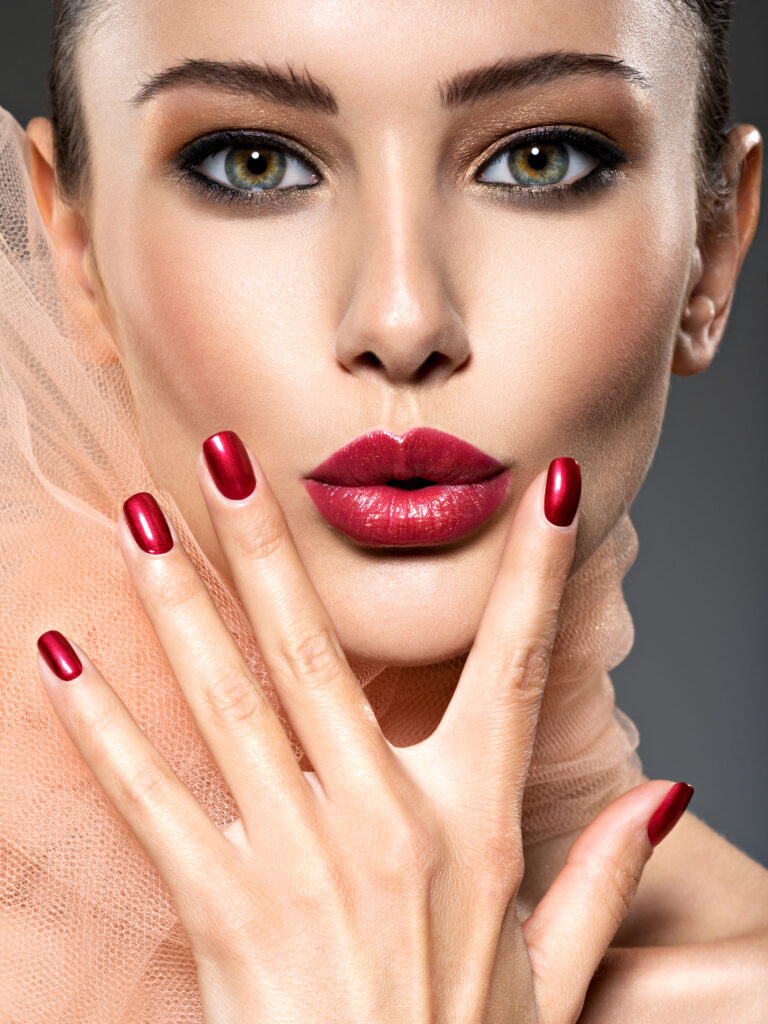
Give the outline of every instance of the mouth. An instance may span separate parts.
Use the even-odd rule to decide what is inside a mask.
[[[414,428],[402,437],[379,430],[361,436],[341,448],[307,475],[305,485],[318,510],[330,524],[354,540],[371,546],[435,545],[459,539],[475,529],[488,519],[503,500],[510,474],[503,464],[472,445],[450,434],[428,427]]]

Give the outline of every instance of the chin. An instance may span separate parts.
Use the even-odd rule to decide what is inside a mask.
[[[367,623],[335,622],[341,644],[348,658],[393,667],[415,667],[436,664],[466,654],[472,645],[478,627],[463,615],[460,622],[454,622],[442,608],[427,610],[401,605],[395,613],[387,612],[385,624],[370,607]]]

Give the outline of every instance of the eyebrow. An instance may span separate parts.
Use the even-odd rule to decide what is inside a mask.
[[[332,91],[308,73],[298,74],[291,67],[285,72],[268,64],[260,64],[249,61],[222,62],[200,59],[187,59],[154,75],[144,82],[132,102],[138,105],[166,90],[184,86],[211,86],[231,93],[262,97],[295,107],[334,115],[338,114],[338,103]]]
[[[445,84],[438,86],[441,105],[444,109],[450,109],[530,85],[547,83],[557,79],[577,75],[591,75],[596,74],[621,78],[646,88],[649,84],[648,78],[637,69],[610,55],[573,52],[555,51],[520,59],[500,60],[494,64],[459,73]]]
[[[139,105],[165,91],[184,86],[209,86],[232,93],[261,97],[298,108],[336,116],[339,111],[339,104],[332,90],[305,71],[298,75],[290,65],[287,72],[271,65],[245,61],[224,62],[201,59],[187,59],[152,76],[142,84],[132,102]],[[570,76],[596,74],[621,78],[647,88],[649,84],[646,76],[620,59],[604,54],[555,51],[522,58],[513,58],[461,72],[436,87],[441,108],[449,110],[534,84],[542,84]]]

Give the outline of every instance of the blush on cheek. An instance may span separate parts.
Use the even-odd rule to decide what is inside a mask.
[[[691,248],[687,232],[674,233],[668,226],[648,219],[642,209],[624,210],[625,216],[615,219],[608,237],[602,237],[579,262],[578,273],[572,263],[558,269],[569,276],[567,323],[562,328],[561,358],[571,365],[562,365],[562,372],[577,381],[581,364],[583,385],[572,395],[582,416],[607,402],[618,411],[623,405],[629,413],[634,402],[641,402],[649,388],[657,390],[661,383],[666,394],[671,357],[687,278]]]
[[[129,370],[140,388],[152,388],[177,410],[199,408],[208,396],[214,401],[217,388],[242,376],[244,356],[253,360],[254,351],[244,352],[245,342],[257,335],[259,305],[245,293],[244,276],[254,271],[240,260],[239,268],[234,252],[227,250],[225,231],[205,233],[189,214],[159,214],[143,216],[124,237],[125,249],[116,244],[110,248],[111,263],[106,267],[107,285],[117,315]],[[241,339],[236,326],[246,311],[253,329]]]

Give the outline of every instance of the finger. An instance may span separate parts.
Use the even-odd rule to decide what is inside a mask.
[[[331,620],[300,559],[283,512],[252,451],[230,430],[208,437],[197,462],[198,477],[214,528],[226,557],[271,678],[292,725],[326,793],[347,792],[359,786],[369,795],[371,783],[379,788],[384,774],[392,769],[394,757],[358,681],[348,663]],[[232,486],[235,473],[247,483],[240,489]]]
[[[203,928],[202,912],[208,904],[204,897],[218,866],[226,863],[231,846],[132,718],[130,712],[79,646],[54,629],[38,638],[38,670],[46,692],[70,739],[119,814],[123,817],[167,885],[185,927],[192,935]]]
[[[448,765],[452,783],[473,806],[482,806],[483,813],[506,813],[519,823],[523,787],[532,748],[541,697],[548,672],[562,595],[574,552],[578,518],[577,504],[580,493],[580,469],[574,459],[555,459],[547,471],[538,475],[524,492],[509,532],[500,565],[475,639],[450,704],[438,728],[426,742],[441,765]],[[562,522],[573,516],[569,525],[556,525],[545,516],[545,494],[549,483],[550,495],[560,496],[560,513],[547,502],[550,515]]]
[[[282,724],[235,642],[171,524],[152,495],[142,491],[125,502],[118,520],[118,541],[136,592],[156,633],[202,737],[237,803],[247,833],[253,838],[271,809],[292,816],[287,826],[295,828],[297,815],[305,815],[316,799],[304,777]],[[148,546],[154,553],[141,550]]]
[[[534,976],[537,1003],[543,1024],[571,1024],[579,1017],[588,986],[618,927],[628,912],[645,866],[654,848],[680,819],[694,791],[688,784],[653,781],[637,787],[610,803],[579,836],[571,848],[564,866],[532,914],[522,926]]]

